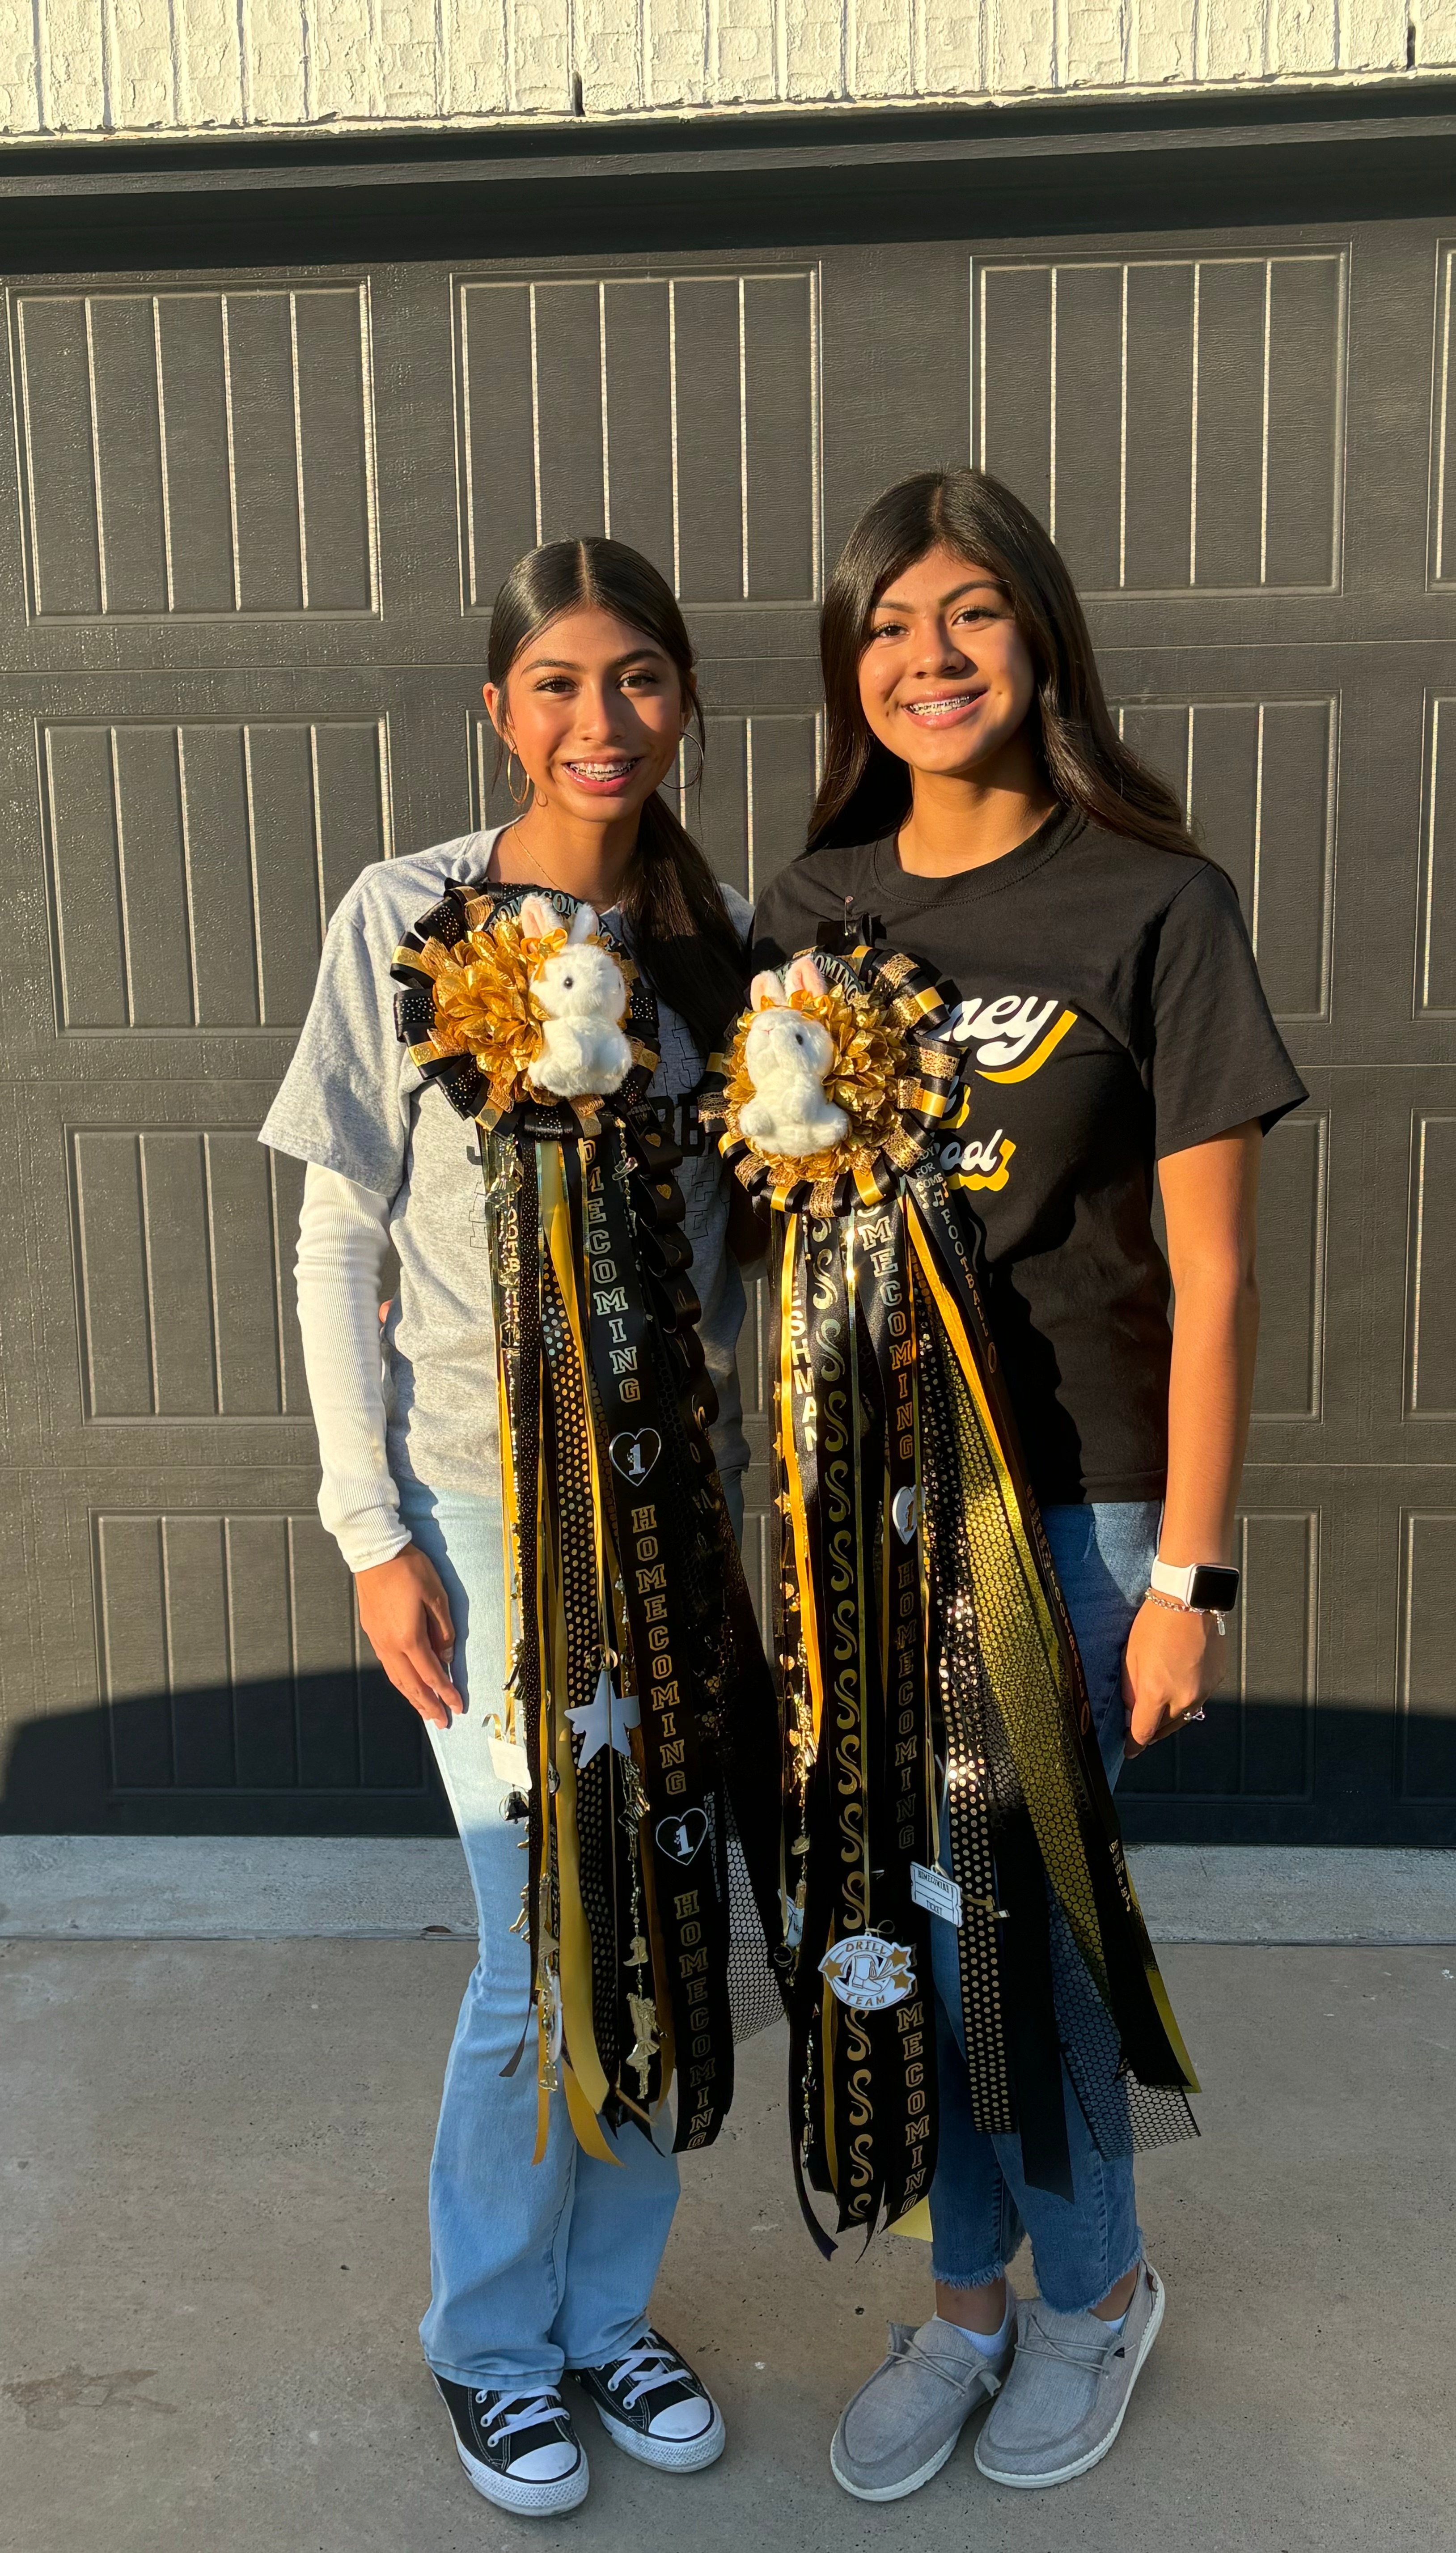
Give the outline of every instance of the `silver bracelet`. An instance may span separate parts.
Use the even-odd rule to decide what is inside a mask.
[[[1175,1599],[1168,1598],[1150,1587],[1145,1592],[1145,1602],[1150,1602],[1161,1609],[1182,1613],[1197,1613],[1214,1620],[1220,1637],[1226,1637],[1226,1619],[1222,1612],[1210,1608],[1194,1608]]]

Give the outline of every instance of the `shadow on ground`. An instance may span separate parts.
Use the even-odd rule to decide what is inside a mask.
[[[1140,2184],[1150,2254],[1169,2283],[1169,2316],[1114,2456],[1085,2480],[1048,2495],[996,2494],[975,2474],[967,2441],[925,2492],[886,2509],[852,2504],[832,2484],[825,2450],[840,2402],[880,2356],[886,2318],[920,2319],[928,2299],[924,2248],[891,2239],[821,2265],[798,2223],[788,2169],[779,2034],[748,2047],[733,2119],[716,2151],[684,2162],[685,2193],[654,2309],[714,2385],[729,2421],[728,2453],[710,2474],[671,2482],[627,2463],[587,2420],[594,2489],[585,2509],[529,2536],[542,2553],[680,2541],[695,2553],[840,2553],[879,2545],[919,2553],[969,2543],[980,2553],[1423,2553],[1447,2546],[1456,2473],[1446,2389],[1456,2336],[1450,2180],[1456,2004],[1453,1952],[1181,1948],[1165,1965],[1205,2083],[1202,2142],[1148,2159]],[[0,1944],[0,2543],[32,2553],[468,2553],[522,2543],[519,2525],[479,2503],[460,2475],[413,2337],[425,2290],[424,2180],[439,2075],[471,1954],[457,1943],[285,1942]]]

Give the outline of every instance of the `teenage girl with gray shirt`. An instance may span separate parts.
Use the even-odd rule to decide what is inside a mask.
[[[703,740],[691,643],[672,592],[645,559],[616,541],[592,539],[550,544],[520,560],[500,593],[491,624],[486,705],[504,747],[518,822],[366,870],[329,928],[310,1015],[262,1140],[307,1164],[297,1265],[299,1316],[323,1469],[320,1511],[355,1576],[361,1621],[388,1676],[424,1720],[464,1843],[478,1902],[481,1949],[450,2052],[430,2181],[432,2294],[420,2335],[470,2480],[493,2503],[524,2513],[555,2513],[586,2497],[588,2463],[557,2386],[565,2368],[577,2373],[614,2440],[641,2461],[678,2472],[711,2464],[724,2445],[723,2418],[699,2378],[647,2322],[647,2304],[678,2197],[676,2160],[633,2126],[610,2136],[615,2164],[580,2149],[560,2090],[552,2094],[546,2154],[532,2165],[538,2086],[530,2064],[506,2074],[530,1992],[528,1946],[516,1932],[522,1870],[488,1725],[506,1679],[499,1416],[479,1130],[425,1088],[395,1031],[391,963],[405,934],[454,881],[554,888],[590,902],[621,934],[658,999],[660,1061],[649,1096],[679,1114],[741,999],[748,907],[721,886],[658,793],[690,728]],[[720,1403],[713,1443],[736,1523],[745,1461],[733,1355],[744,1299],[728,1241],[729,1185],[715,1149],[688,1150],[680,1172],[707,1367]],[[400,1272],[380,1344],[379,1303],[391,1245]]]

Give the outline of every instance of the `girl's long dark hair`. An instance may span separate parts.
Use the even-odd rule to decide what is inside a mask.
[[[1079,599],[1056,546],[1030,509],[1003,484],[974,469],[918,473],[883,492],[858,518],[831,580],[820,620],[826,715],[824,772],[809,826],[808,849],[871,842],[897,831],[911,809],[911,768],[873,737],[861,708],[858,676],[876,603],[898,574],[942,543],[1003,584],[1033,660],[1037,685],[1030,717],[1044,773],[1055,797],[1116,833],[1168,850],[1198,853],[1176,797],[1123,742],[1109,714]]]
[[[682,1016],[705,1059],[720,1045],[728,1022],[741,1007],[747,972],[738,937],[712,869],[659,792],[654,792],[642,809],[637,842],[623,885],[619,903],[634,953],[658,997]],[[605,609],[659,646],[677,668],[701,749],[705,742],[703,714],[697,697],[694,649],[680,610],[669,586],[648,560],[633,548],[610,538],[591,536],[545,544],[519,559],[502,585],[494,606],[488,643],[489,679],[503,690],[522,648],[561,613],[584,607]]]

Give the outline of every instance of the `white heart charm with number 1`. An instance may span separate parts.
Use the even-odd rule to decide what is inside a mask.
[[[892,1516],[895,1528],[903,1543],[909,1544],[915,1536],[918,1519],[918,1493],[914,1487],[903,1487],[895,1494],[892,1503]]]
[[[658,1822],[655,1832],[658,1848],[684,1867],[693,1860],[708,1836],[708,1822],[704,1811],[695,1805],[681,1812],[669,1815]]]
[[[647,1427],[633,1432],[621,1431],[610,1441],[610,1454],[614,1466],[631,1485],[638,1486],[647,1479],[661,1452],[661,1438],[654,1429]]]

